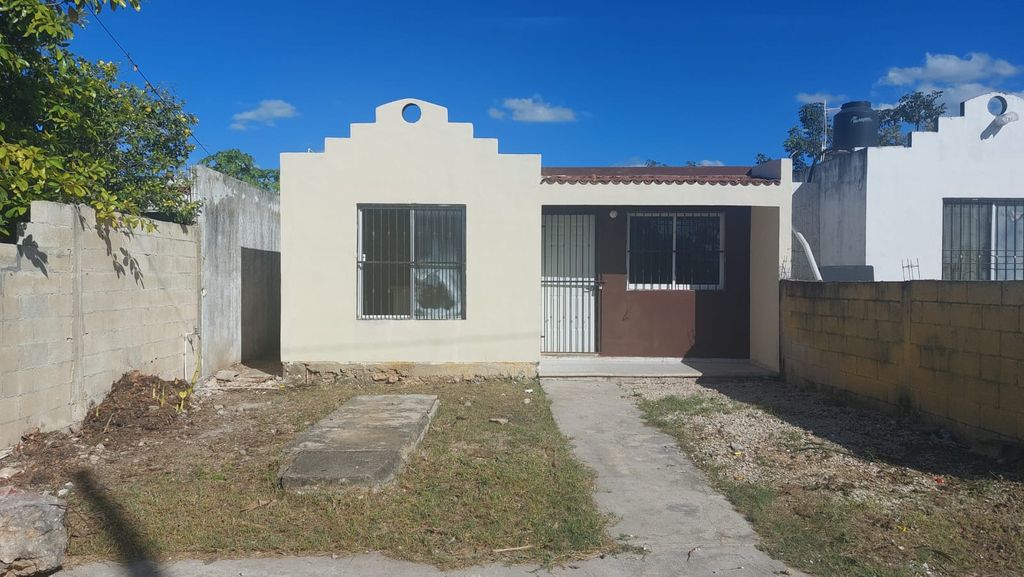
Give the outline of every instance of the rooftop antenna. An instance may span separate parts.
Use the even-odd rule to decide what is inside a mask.
[[[821,102],[823,110],[823,129],[821,147],[822,157],[827,149],[828,129],[828,115],[829,111],[837,111],[842,108],[827,108],[827,100],[823,98]]]

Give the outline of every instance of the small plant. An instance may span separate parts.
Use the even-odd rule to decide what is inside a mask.
[[[189,392],[190,389],[186,389],[178,392],[179,401],[176,407],[176,413],[181,414],[184,410],[184,405],[190,393]]]

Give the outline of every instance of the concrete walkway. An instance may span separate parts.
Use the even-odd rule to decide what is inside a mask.
[[[544,356],[539,364],[538,373],[541,378],[565,378],[569,377],[594,378],[635,377],[668,378],[747,378],[772,377],[778,374],[741,359],[699,359],[612,357],[573,355],[565,356]]]
[[[563,433],[573,440],[575,454],[598,474],[595,498],[601,508],[617,516],[610,532],[611,537],[629,536],[627,543],[649,549],[646,555],[630,554],[583,561],[554,569],[550,574],[575,577],[692,576],[762,577],[776,575],[804,575],[772,560],[755,548],[756,536],[746,521],[719,495],[712,490],[690,460],[681,454],[672,438],[644,425],[637,409],[613,380],[543,379],[541,383],[551,399],[554,416]],[[63,577],[263,577],[318,577],[337,576],[424,577],[433,576],[466,577],[531,577],[546,574],[535,567],[490,565],[446,573],[429,566],[391,560],[375,553],[342,558],[314,557],[225,560],[209,562],[181,561],[158,567],[91,564],[56,574]]]

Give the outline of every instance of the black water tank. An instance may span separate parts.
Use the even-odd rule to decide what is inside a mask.
[[[879,145],[879,113],[872,109],[870,101],[854,101],[843,104],[840,111],[835,115],[833,123],[833,135],[832,148],[837,149],[849,150],[860,147],[875,146]]]

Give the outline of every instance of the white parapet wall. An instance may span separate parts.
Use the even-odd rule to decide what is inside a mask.
[[[1024,99],[1016,95],[990,93],[962,102],[960,116],[939,117],[937,132],[913,132],[909,147],[883,147],[869,149],[867,160],[866,239],[866,262],[874,266],[876,280],[899,281],[905,278],[942,279],[943,199],[985,198],[1002,199],[1024,199],[1024,123],[1019,118],[1024,112]],[[1007,113],[1018,119],[1000,126],[996,112],[989,109],[989,100],[1000,99],[1005,103]],[[912,260],[917,270],[905,275],[902,264]]]
[[[32,202],[30,222],[21,225],[17,244],[0,244],[0,448],[17,442],[22,434],[37,428],[43,431],[56,430],[82,419],[91,404],[99,402],[122,373],[135,369],[167,379],[190,377],[196,360],[198,313],[198,233],[194,227],[159,222],[158,230],[122,232],[97,224],[95,213],[90,208],[46,202]]]

